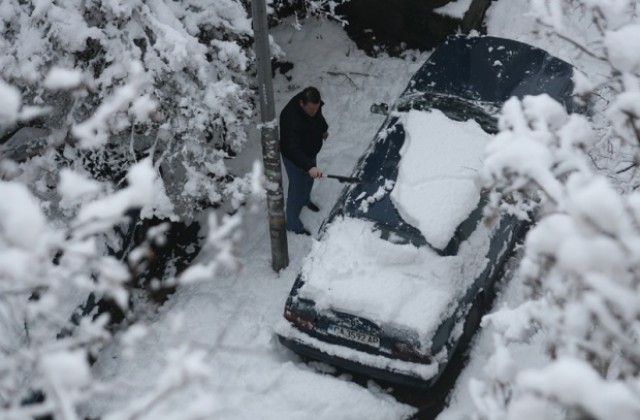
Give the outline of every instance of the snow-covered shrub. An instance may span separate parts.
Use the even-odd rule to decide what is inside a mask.
[[[329,18],[342,23],[343,25],[347,23],[340,15],[336,13],[336,8],[340,5],[350,0],[271,0],[270,3],[276,17],[281,16],[286,16],[293,13],[300,18],[310,17],[312,16],[324,18]],[[245,0],[249,2],[252,0]]]
[[[91,370],[91,361],[104,349],[116,344],[135,347],[137,339],[146,333],[145,318],[129,314],[131,292],[127,284],[151,255],[153,247],[164,242],[166,228],[161,225],[147,232],[146,239],[123,255],[105,251],[115,226],[121,223],[133,209],[140,209],[142,213],[158,205],[158,196],[162,196],[162,185],[157,169],[153,167],[149,157],[132,166],[125,174],[126,185],[114,192],[110,183],[98,181],[70,169],[62,169],[58,180],[48,193],[57,197],[64,214],[54,218],[42,209],[44,202],[34,193],[42,193],[16,180],[0,181],[0,285],[0,418],[13,419],[40,418],[81,418],[79,411],[82,405],[119,386],[105,381],[96,381]],[[215,278],[217,266],[233,264],[233,244],[229,239],[240,222],[240,214],[218,223],[211,213],[208,234],[203,246],[210,257],[205,264],[192,266],[179,277],[174,275],[169,281],[196,281]],[[179,374],[180,384],[161,384],[148,395],[132,395],[130,403],[117,418],[131,418],[143,407],[147,409],[180,385],[199,380],[210,371],[193,372],[189,365],[201,358],[200,351],[183,348],[180,360],[169,359],[164,377],[171,378]],[[113,302],[128,317],[117,330],[110,328],[109,319],[97,304],[97,300]]]
[[[510,100],[503,108],[500,121],[501,131],[488,148],[483,175],[486,186],[492,188],[494,211],[511,211],[525,217],[537,211],[540,218],[526,238],[524,255],[518,274],[525,286],[525,303],[516,308],[503,309],[485,318],[497,328],[495,353],[487,367],[488,382],[472,381],[471,389],[480,417],[490,419],[552,418],[585,419],[638,419],[640,415],[640,195],[633,190],[638,178],[632,172],[637,165],[640,115],[640,33],[635,0],[568,0],[560,2],[533,0],[532,5],[542,29],[555,36],[558,42],[568,41],[582,53],[600,61],[599,70],[593,74],[576,74],[576,93],[585,99],[597,93],[610,101],[601,113],[597,108],[589,121],[585,116],[567,115],[561,106],[544,96]],[[522,366],[510,353],[506,344],[512,341],[526,341],[535,336],[544,342],[550,362],[540,368]],[[572,13],[585,13],[595,33],[582,37],[572,37],[563,18]],[[616,164],[601,167],[605,155],[619,159],[623,152],[634,157],[621,171]]]
[[[159,176],[148,158],[132,166],[126,176],[127,186],[113,193],[106,193],[101,183],[68,170],[62,172],[57,190],[65,203],[78,203],[69,219],[48,219],[38,199],[23,185],[15,181],[0,181],[0,275],[0,417],[4,419],[51,418],[81,418],[79,411],[83,405],[118,387],[117,383],[96,380],[91,370],[91,361],[104,349],[115,344],[135,348],[136,342],[147,330],[145,318],[127,316],[126,323],[115,331],[110,328],[107,314],[100,314],[98,306],[90,306],[99,299],[111,301],[127,314],[130,304],[130,291],[126,284],[154,244],[165,240],[162,229],[150,230],[146,241],[131,250],[125,259],[103,252],[105,238],[130,209],[149,207],[154,204]],[[241,220],[239,214],[217,225],[215,217],[211,215],[210,230],[204,246],[211,257],[205,265],[195,265],[184,272],[185,282],[214,278],[217,265],[233,263],[231,236]],[[169,360],[163,377],[174,377],[179,372],[181,386],[212,373],[202,369],[195,372],[184,368],[200,357],[197,350],[183,349],[180,360]],[[132,418],[141,408],[141,401],[146,403],[145,410],[177,388],[175,383],[170,388],[161,383],[161,396],[155,396],[155,389],[148,395],[131,395],[130,404],[118,418]]]
[[[82,406],[119,386],[94,379],[91,363],[96,355],[110,346],[133,346],[146,331],[144,313],[131,313],[132,281],[148,270],[158,248],[171,240],[169,223],[148,224],[142,232],[131,231],[132,219],[172,222],[189,221],[196,212],[226,201],[232,210],[238,209],[250,194],[260,189],[260,165],[254,165],[253,174],[231,174],[225,159],[241,152],[247,138],[247,125],[255,122],[256,109],[250,4],[248,0],[126,0],[92,0],[44,1],[4,0],[0,2],[0,246],[0,418],[82,418]],[[235,264],[232,237],[241,220],[239,213],[220,222],[210,213],[204,238],[193,249],[203,248],[207,258],[179,272],[172,266],[152,280],[171,284],[215,278],[218,266]],[[116,413],[105,413],[105,418],[136,418],[175,390],[212,374],[203,365],[204,352],[185,347],[169,355],[167,370],[149,395],[136,395]],[[107,301],[123,313],[122,323],[114,329],[102,306]],[[312,13],[320,8],[313,5],[333,3],[310,1]]]
[[[131,218],[167,221],[188,220],[199,209],[215,206],[228,197],[231,208],[238,208],[250,192],[255,173],[231,177],[224,159],[232,152],[240,153],[255,111],[250,18],[240,1],[81,1],[47,2],[8,0],[0,2],[0,195],[0,418],[79,418],[78,407],[106,391],[109,384],[95,382],[89,365],[96,354],[116,341],[131,342],[145,330],[144,321],[130,314],[131,282],[151,265],[155,249],[167,242],[169,227],[165,222],[144,230],[141,240],[131,241]],[[196,265],[183,272],[188,281],[214,278],[216,266],[233,262],[229,237],[240,222],[239,214],[218,225],[211,215],[204,241],[191,248],[210,248],[207,265]],[[126,316],[116,332],[101,305],[108,301]],[[173,266],[154,280],[177,284],[181,279]]]
[[[37,126],[56,131],[56,137],[50,143],[72,145],[75,150],[65,150],[66,155],[81,154],[102,170],[94,175],[109,179],[122,169],[113,166],[128,167],[142,156],[150,155],[158,166],[162,162],[164,179],[181,178],[181,184],[187,181],[188,188],[180,188],[169,181],[167,186],[173,203],[187,202],[180,210],[190,212],[198,200],[212,204],[222,200],[222,186],[228,171],[223,160],[229,150],[239,152],[246,140],[246,126],[254,114],[253,85],[250,68],[252,62],[250,17],[239,1],[227,0],[212,3],[199,0],[182,2],[164,1],[91,1],[39,2],[6,0],[0,8],[0,69],[4,82],[19,89],[24,104],[17,110],[15,103],[4,112],[16,114],[21,120],[18,126]],[[9,135],[13,129],[3,124],[2,134]],[[87,149],[100,148],[100,153],[88,153]],[[37,120],[23,121],[37,114]]]

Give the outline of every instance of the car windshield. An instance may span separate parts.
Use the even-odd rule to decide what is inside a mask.
[[[496,115],[499,110],[499,106],[492,103],[466,100],[457,96],[441,94],[441,93],[430,92],[408,95],[401,99],[397,106],[398,112],[407,112],[412,109],[415,110],[422,110],[437,109],[441,111],[451,119],[457,121],[467,121],[472,119],[476,121],[487,133],[494,134],[498,132]]]

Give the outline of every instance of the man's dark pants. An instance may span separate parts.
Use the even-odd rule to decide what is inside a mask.
[[[310,196],[314,181],[314,179],[310,177],[308,173],[283,156],[282,160],[288,177],[288,191],[286,203],[286,222],[288,231],[300,232],[305,228],[300,220],[300,215],[302,208],[308,204],[310,200]]]

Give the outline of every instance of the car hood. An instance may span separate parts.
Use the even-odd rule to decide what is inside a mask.
[[[489,246],[489,231],[482,224],[461,247],[456,256],[441,256],[429,247],[416,247],[410,244],[397,244],[381,238],[373,223],[366,220],[338,217],[327,227],[322,241],[316,241],[303,266],[302,275],[304,282],[298,291],[298,297],[315,303],[316,310],[348,313],[368,320],[378,325],[392,325],[400,329],[416,331],[422,344],[430,347],[433,334],[442,321],[452,315],[458,307],[458,302],[487,264],[485,256]]]

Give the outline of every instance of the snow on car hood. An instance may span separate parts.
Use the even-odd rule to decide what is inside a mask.
[[[412,110],[402,117],[406,135],[404,144],[400,152],[401,157],[396,185],[391,194],[392,202],[404,220],[420,230],[427,241],[436,248],[443,249],[447,246],[458,225],[465,220],[478,204],[480,199],[480,187],[477,181],[478,171],[482,163],[483,150],[492,136],[483,131],[479,124],[473,120],[462,122],[451,120],[439,110],[423,111]]]
[[[305,282],[299,291],[299,297],[313,300],[318,310],[333,310],[353,314],[367,319],[379,325],[391,325],[416,331],[425,345],[430,345],[432,336],[441,321],[452,314],[457,307],[457,301],[486,265],[485,257],[488,247],[488,232],[482,223],[461,247],[456,256],[440,256],[428,246],[418,248],[409,244],[396,244],[382,239],[371,222],[352,218],[337,218],[328,227],[321,241],[314,242],[313,249],[305,261],[302,273]]]

